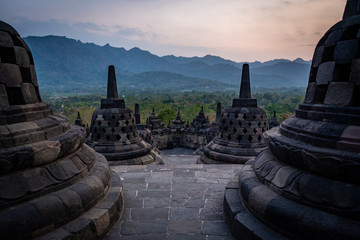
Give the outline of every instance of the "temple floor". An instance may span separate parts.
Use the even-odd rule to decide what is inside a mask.
[[[213,240],[226,240],[233,239],[230,230],[224,221],[223,210],[223,202],[225,186],[241,169],[243,165],[212,165],[194,164],[199,156],[193,154],[193,150],[181,148],[176,148],[169,150],[162,150],[161,154],[165,165],[149,165],[117,166],[111,167],[121,178],[124,190],[125,210],[122,218],[118,221],[107,235],[106,239],[150,239],[155,240],[159,239],[174,240],[180,239]]]

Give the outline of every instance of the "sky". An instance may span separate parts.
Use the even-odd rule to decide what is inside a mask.
[[[211,54],[235,61],[265,61],[273,59],[284,58],[293,60],[299,57],[307,60],[311,60],[316,44],[327,30],[342,18],[346,0],[195,0],[23,0],[0,0],[0,20],[7,22],[15,28],[22,37],[54,35],[64,36],[85,42],[92,42],[99,45],[104,45],[108,43],[112,46],[128,49],[138,47],[160,56],[169,55],[190,57]]]

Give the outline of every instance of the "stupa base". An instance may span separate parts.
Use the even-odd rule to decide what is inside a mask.
[[[203,164],[243,164],[250,160],[254,159],[259,153],[265,149],[265,147],[251,148],[240,148],[229,146],[223,146],[218,144],[213,140],[211,143],[203,147],[203,153],[197,162]]]
[[[164,163],[161,156],[155,151],[153,150],[152,149],[149,153],[143,156],[129,159],[121,160],[115,160],[109,161],[110,166],[129,165],[146,165],[150,164],[155,165],[163,165]]]
[[[319,184],[317,192],[313,191],[309,194],[308,190],[317,183],[322,183],[328,180],[324,178],[313,181],[309,178],[318,178],[314,175],[303,176],[288,166],[277,167],[272,170],[265,166],[261,159],[266,158],[272,158],[270,151],[265,151],[254,160],[247,162],[239,174],[238,181],[234,180],[227,185],[224,198],[224,210],[226,221],[229,225],[235,238],[240,239],[336,239],[357,239],[360,234],[360,226],[353,212],[342,206],[351,201],[346,195],[342,193],[341,200],[332,202],[331,206],[327,206],[325,202],[321,205],[317,206],[315,201],[319,199],[327,189],[323,188]],[[273,183],[268,186],[258,175],[254,168],[260,165],[267,169],[267,178],[274,178]],[[297,192],[297,187],[306,181],[310,180],[306,185],[307,186],[302,188],[303,199],[295,199],[293,195]],[[284,191],[284,187],[293,185],[291,191]],[[331,186],[333,190],[337,184],[329,182],[326,186]],[[334,207],[339,203],[341,206],[338,208]],[[283,186],[279,193],[279,186]],[[310,198],[313,202],[308,202]],[[300,178],[301,182],[297,182]],[[335,197],[334,193],[331,197]]]
[[[231,230],[231,232],[235,239],[247,239],[282,240],[287,239],[267,227],[250,213],[246,208],[243,203],[239,194],[239,183],[237,178],[229,182],[225,189],[224,198],[223,209],[226,223],[227,223]],[[244,168],[248,167],[247,164]]]
[[[119,176],[115,172],[111,171],[111,185],[107,195],[102,201],[97,204],[91,209],[78,218],[59,228],[39,238],[40,240],[59,239],[87,239],[91,240],[100,239],[104,238],[106,234],[113,226],[122,216],[124,209],[123,190],[121,182]]]
[[[90,164],[81,175],[86,175],[80,180],[75,177],[70,180],[71,185],[64,187],[67,182],[56,186],[48,187],[48,191],[56,190],[38,197],[34,197],[31,201],[25,201],[7,208],[0,210],[0,231],[2,234],[2,239],[30,239],[34,238],[49,239],[98,239],[104,237],[113,225],[121,216],[124,208],[122,184],[118,175],[110,170],[108,163],[104,156],[94,152],[84,145],[82,150],[73,159],[81,159]],[[54,179],[60,176],[65,177],[64,173],[74,172],[75,168],[70,166],[80,166],[83,166],[77,162],[72,165],[69,160],[66,168],[62,168],[58,167],[55,176],[49,174],[48,177]],[[32,184],[41,184],[41,182],[34,180]],[[55,168],[52,166],[46,165],[46,169]],[[42,181],[45,182],[44,176]],[[42,191],[46,193],[46,189]]]

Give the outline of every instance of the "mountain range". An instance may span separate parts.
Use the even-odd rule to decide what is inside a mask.
[[[91,43],[84,43],[78,40],[57,36],[46,36],[44,37],[29,37],[23,38],[31,49],[34,59],[40,86],[43,90],[71,92],[73,90],[86,93],[106,86],[107,82],[107,68],[109,64],[115,66],[119,89],[162,91],[181,91],[202,90],[207,91],[237,89],[240,84],[241,68],[244,62],[236,62],[216,56],[208,55],[201,57],[178,57],[171,55],[161,57],[139,48],[128,49],[113,47],[108,44],[101,46]],[[250,62],[252,88],[306,87],[311,62],[298,59],[292,61],[285,59],[277,59],[265,62]]]

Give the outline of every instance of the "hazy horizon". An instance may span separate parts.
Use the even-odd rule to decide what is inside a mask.
[[[249,61],[266,61],[274,59],[288,59],[292,60],[299,58],[310,61],[316,44],[330,26],[341,20],[346,0],[302,0],[292,1],[277,0],[259,1],[227,0],[220,2],[213,0],[195,0],[191,1],[181,0],[107,0],[103,1],[87,0],[70,1],[66,0],[56,2],[40,0],[27,1],[23,0],[3,0],[0,4],[1,19],[16,28],[22,37],[51,35],[64,36],[85,42],[93,43],[102,46],[108,43],[114,47],[122,47],[126,49],[137,47],[160,56],[171,55],[187,57],[211,55],[218,56],[238,62]]]

